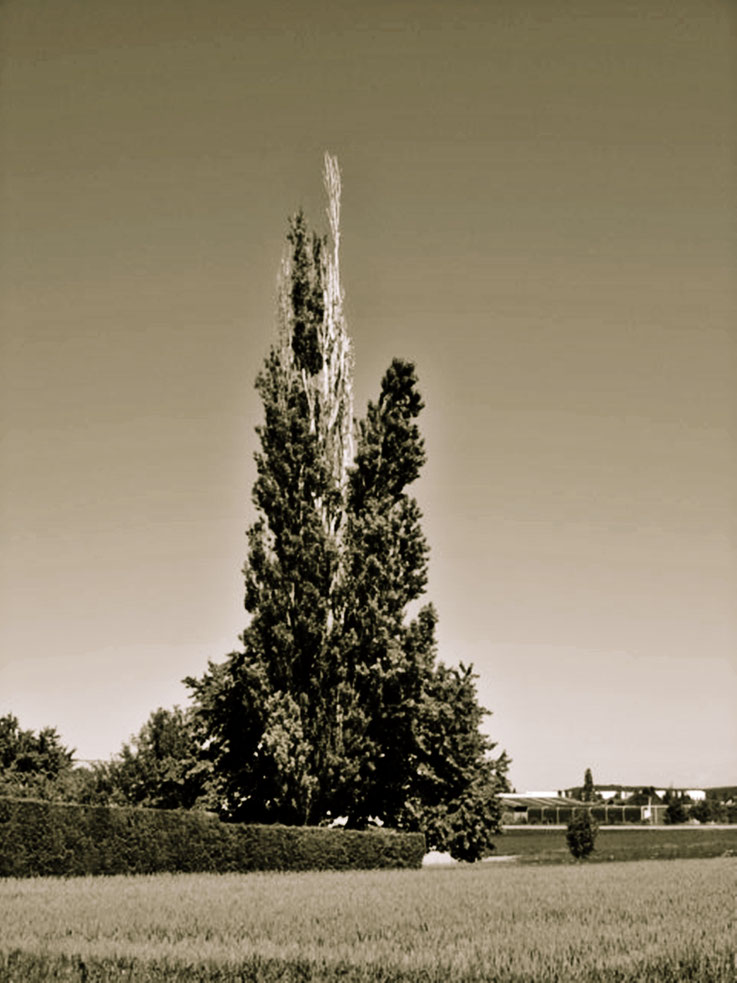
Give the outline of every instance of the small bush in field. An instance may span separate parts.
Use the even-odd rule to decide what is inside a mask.
[[[598,826],[588,809],[577,809],[568,824],[566,838],[570,852],[577,859],[583,859],[589,856],[595,848],[595,842],[598,831]]]

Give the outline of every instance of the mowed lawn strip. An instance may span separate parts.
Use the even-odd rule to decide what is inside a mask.
[[[467,983],[474,981],[621,981],[640,978],[655,981],[697,980],[712,983],[734,980],[734,899],[737,894],[737,859],[536,866],[481,865],[420,871],[223,875],[189,874],[98,878],[5,880],[0,883],[0,978],[31,983],[40,979],[159,981],[171,979],[289,981],[293,980],[404,981]]]
[[[737,856],[737,827],[697,826],[658,826],[654,827],[626,827],[600,829],[596,839],[595,851],[590,859],[594,861],[720,857],[731,852]],[[495,841],[495,854],[501,856],[517,855],[524,861],[541,862],[574,862],[567,847],[565,828],[540,828],[520,826],[512,829],[507,828]]]

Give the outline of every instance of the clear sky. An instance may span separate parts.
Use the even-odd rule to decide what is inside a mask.
[[[80,758],[106,758],[139,728],[153,708],[187,701],[181,679],[233,650],[244,624],[242,576],[259,403],[252,385],[273,333],[275,280],[289,214],[302,204],[315,224],[325,225],[320,169],[325,148],[339,156],[344,181],[342,270],[356,358],[356,409],[361,413],[393,355],[414,359],[427,406],[423,419],[429,460],[417,489],[432,550],[429,596],[438,607],[441,658],[475,663],[489,732],[512,757],[511,779],[518,789],[558,788],[580,782],[588,765],[598,781],[699,785],[737,782],[737,490],[735,72],[734,6],[715,0],[375,0],[3,0],[0,103],[1,418],[0,713],[12,711],[26,728],[54,725]]]

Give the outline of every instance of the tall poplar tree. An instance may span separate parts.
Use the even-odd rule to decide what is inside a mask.
[[[345,697],[341,707],[343,718],[343,743],[349,766],[344,775],[344,813],[358,826],[374,815],[393,825],[398,821],[415,768],[414,731],[424,683],[431,668],[433,654],[419,641],[418,623],[405,626],[407,607],[422,596],[427,582],[428,546],[421,529],[419,507],[407,491],[426,458],[416,419],[423,406],[412,364],[395,359],[383,378],[378,402],[369,404],[366,418],[359,423],[355,463],[349,474],[343,547],[344,575],[338,600],[341,666]]]
[[[489,849],[489,837],[498,827],[495,792],[503,786],[506,758],[491,759],[492,744],[478,731],[482,715],[470,669],[449,669],[436,661],[434,608],[426,606],[410,621],[407,609],[425,593],[429,549],[421,528],[421,511],[408,490],[426,461],[417,419],[423,407],[413,364],[395,358],[383,379],[379,396],[356,427],[356,453],[353,448],[352,354],[344,320],[339,268],[340,181],[336,161],[325,156],[330,237],[322,238],[309,231],[301,212],[291,221],[281,279],[278,337],[256,382],[264,406],[253,498],[258,517],[248,532],[245,603],[251,619],[241,638],[244,647],[221,664],[211,663],[202,679],[190,679],[223,814],[234,819],[311,824],[344,815],[351,826],[362,827],[372,820],[427,832],[430,845],[473,859]]]
[[[338,263],[340,184],[336,161],[327,156],[325,176],[329,199],[330,241],[309,231],[301,211],[291,222],[280,281],[278,336],[255,383],[264,406],[264,422],[257,428],[261,446],[256,456],[257,476],[252,495],[258,518],[248,531],[248,558],[245,568],[245,606],[252,618],[241,638],[243,650],[231,654],[223,665],[211,664],[202,680],[188,679],[209,736],[209,753],[226,814],[233,818],[255,821],[315,822],[325,816],[334,766],[336,655],[330,643],[333,614],[332,600],[340,567],[339,534],[347,466],[351,456],[352,397],[350,344],[344,324]]]
[[[581,793],[581,800],[585,802],[593,802],[595,799],[595,788],[591,770],[590,768],[585,768],[584,782]]]

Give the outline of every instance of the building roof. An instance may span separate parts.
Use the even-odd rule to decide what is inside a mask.
[[[507,793],[503,793],[500,797],[505,805],[514,808],[575,807],[585,805],[580,800],[561,796],[541,796],[525,794]]]

